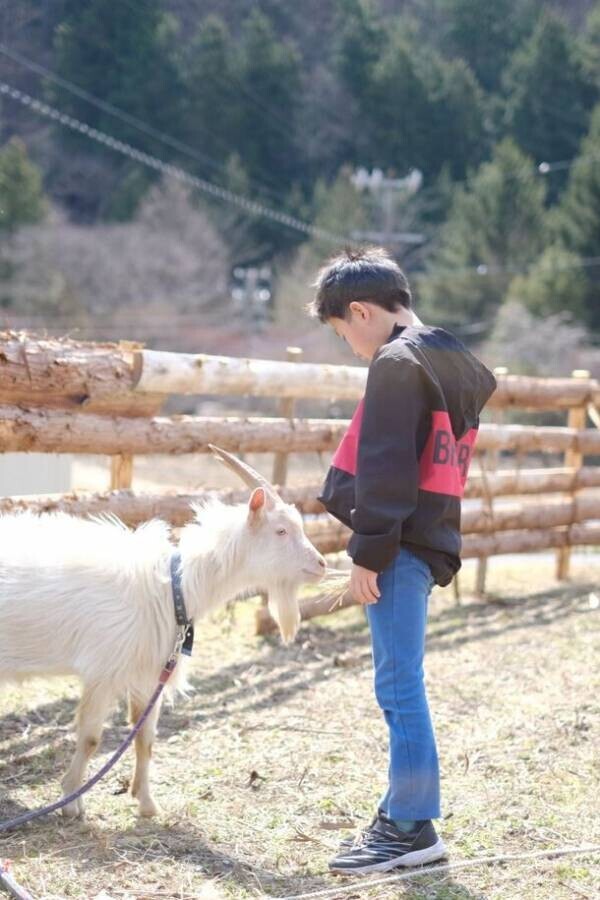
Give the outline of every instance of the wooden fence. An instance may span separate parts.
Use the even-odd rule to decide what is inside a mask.
[[[307,515],[306,531],[322,553],[344,550],[350,532],[325,512],[316,497],[321,483],[292,488],[283,485],[288,454],[312,451],[333,452],[349,421],[326,418],[298,418],[293,414],[296,399],[358,400],[364,392],[367,370],[363,367],[304,363],[298,348],[288,348],[288,360],[276,361],[154,351],[132,342],[93,343],[0,331],[0,452],[86,453],[108,455],[111,463],[111,490],[100,494],[67,494],[0,498],[0,512],[23,508],[38,510],[60,509],[77,514],[110,510],[132,525],[158,515],[181,527],[191,516],[189,502],[200,498],[201,493],[139,494],[131,490],[135,455],[203,453],[210,442],[236,453],[275,452],[275,480],[283,497]],[[465,505],[462,518],[463,557],[484,559],[497,554],[557,549],[557,577],[568,578],[570,547],[581,545],[600,545],[600,466],[589,463],[600,456],[600,384],[586,372],[576,371],[572,377],[544,378],[516,376],[497,369],[498,388],[487,405],[496,421],[481,424],[476,450],[479,464],[473,466],[466,488],[466,498],[477,502]],[[160,414],[165,400],[171,394],[270,397],[279,398],[279,416],[208,416]],[[564,426],[509,425],[501,418],[512,409],[561,412],[566,418]],[[240,502],[248,492],[233,490],[216,492],[228,502]],[[514,455],[512,468],[498,468],[502,453]],[[553,468],[538,464],[550,454],[555,456]],[[522,463],[533,453],[538,467],[528,467]]]

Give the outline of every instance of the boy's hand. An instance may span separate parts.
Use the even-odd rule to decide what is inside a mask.
[[[361,604],[369,604],[376,603],[381,595],[377,583],[377,572],[372,571],[354,563],[351,568],[350,587],[349,589],[352,596]]]

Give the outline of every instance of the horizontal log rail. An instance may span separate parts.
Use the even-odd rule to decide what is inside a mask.
[[[269,395],[283,397],[323,399],[359,399],[363,394],[366,382],[367,368],[363,366],[333,365],[313,363],[291,363],[282,361],[210,356],[202,354],[182,354],[140,349],[138,389],[158,392],[191,394],[198,393]],[[600,385],[596,379],[549,378],[515,375],[503,375],[497,377],[498,387],[488,403],[490,408],[517,406],[521,408],[555,410],[595,403],[600,400]]]
[[[196,492],[185,492],[139,493],[129,489],[100,492],[80,492],[0,497],[0,513],[14,512],[27,509],[36,513],[60,511],[79,516],[91,514],[112,513],[120,518],[128,525],[134,527],[147,520],[156,517],[164,519],[176,527],[181,527],[193,518],[191,504],[200,503],[211,495],[227,503],[248,503],[250,489],[236,489],[207,489]],[[317,485],[296,488],[282,487],[277,490],[284,501],[296,505],[301,512],[315,514],[324,512],[323,505],[316,499]]]
[[[23,404],[125,415],[150,415],[158,411],[167,394],[249,395],[330,400],[358,400],[364,392],[367,370],[366,366],[338,365],[178,353],[150,350],[135,342],[101,343],[42,337],[30,333],[0,331],[0,404]],[[488,408],[518,407],[535,410],[565,410],[572,407],[600,403],[600,383],[592,378],[544,378],[516,375],[499,375],[497,389],[488,402]]]
[[[600,520],[600,493],[596,491],[583,491],[574,496],[547,497],[542,501],[498,501],[490,514],[485,504],[461,510],[461,530],[463,536],[496,534],[504,531],[549,529],[594,520]],[[345,548],[352,532],[345,526],[326,514],[305,521],[306,534],[322,553],[338,552]]]
[[[461,557],[466,558],[488,557],[505,554],[536,552],[543,550],[567,546],[587,546],[600,544],[600,521],[576,523],[566,527],[551,529],[532,529],[524,531],[500,531],[493,534],[473,534],[464,536]]]
[[[109,512],[117,515],[128,525],[135,526],[153,517],[163,518],[179,528],[193,517],[190,504],[200,502],[209,496],[214,496],[226,503],[240,503],[248,501],[249,489],[207,489],[190,492],[167,491],[158,493],[119,490],[100,492],[84,492],[0,497],[0,514],[27,508],[35,512],[62,511],[79,516]],[[600,487],[600,467],[585,467],[580,470],[558,469],[541,469],[501,471],[487,476],[487,482],[492,496],[523,495],[566,492],[576,489]],[[304,514],[323,514],[325,509],[317,498],[322,485],[321,481],[312,484],[277,488],[284,502],[292,503]],[[485,497],[482,476],[474,473],[469,476],[465,495],[468,499]]]
[[[469,535],[463,539],[462,559],[486,557],[505,554],[517,554],[544,551],[564,547],[591,546],[600,544],[600,522],[588,522],[555,529],[501,532],[496,535]],[[347,589],[335,600],[330,596],[321,594],[301,602],[300,606],[301,620],[306,620],[351,606],[358,605]],[[262,634],[276,629],[276,625],[266,608],[257,611],[257,631]]]
[[[0,406],[0,446],[3,451],[105,454],[129,453],[137,455],[160,454],[177,454],[207,452],[209,443],[214,443],[233,452],[302,452],[334,450],[349,424],[347,419],[293,419],[269,417],[207,417],[186,415],[142,417],[120,417],[41,409],[23,406]],[[524,452],[562,452],[575,448],[584,455],[600,455],[600,429],[579,430],[563,427],[483,424],[480,429],[476,448]]]
[[[154,517],[162,518],[179,528],[193,518],[192,504],[211,494],[227,502],[247,502],[248,490],[229,490],[187,494],[135,495],[130,491],[116,491],[82,497],[75,494],[37,497],[9,497],[0,499],[0,514],[27,509],[38,513],[60,511],[78,515],[109,513],[117,515],[128,525],[135,526]],[[600,490],[582,490],[573,496],[549,496],[542,500],[512,501],[498,501],[490,515],[485,504],[463,509],[461,523],[464,547],[469,547],[467,539],[474,535],[478,537],[509,531],[517,531],[527,534],[600,519]],[[328,513],[305,518],[305,530],[308,537],[323,554],[345,550],[351,531]],[[281,494],[288,503],[298,500],[303,490],[284,488]]]

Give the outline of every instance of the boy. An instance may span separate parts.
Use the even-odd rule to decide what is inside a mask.
[[[424,325],[412,309],[410,287],[402,271],[382,248],[347,251],[329,261],[317,275],[315,299],[306,307],[309,314],[328,324],[349,344],[355,354],[369,362],[365,392],[333,457],[318,499],[331,514],[353,530],[347,549],[352,560],[350,592],[365,607],[371,635],[375,694],[389,729],[389,780],[373,819],[356,840],[344,840],[328,867],[336,874],[359,874],[439,860],[446,850],[431,821],[440,815],[438,758],[422,673],[428,598],[434,584],[447,585],[460,567],[460,503],[483,406],[496,388],[495,376],[453,335],[441,328]]]

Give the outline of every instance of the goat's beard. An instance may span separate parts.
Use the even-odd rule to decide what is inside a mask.
[[[296,636],[300,623],[300,610],[297,597],[298,585],[294,583],[288,583],[282,582],[271,588],[268,593],[268,607],[271,615],[277,623],[284,644],[289,644]]]

